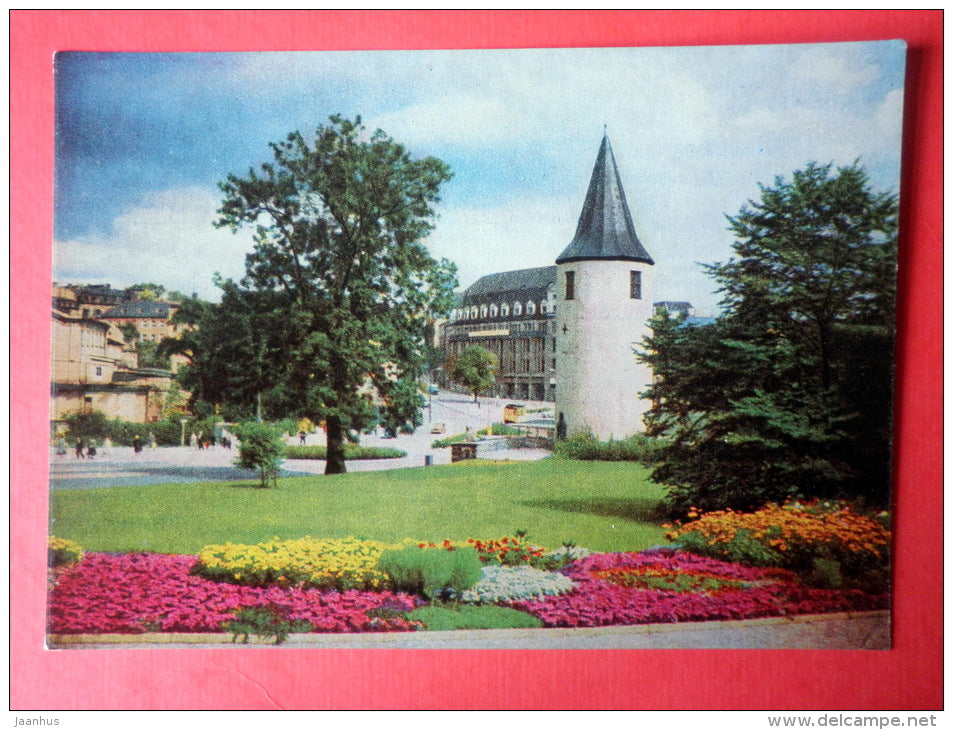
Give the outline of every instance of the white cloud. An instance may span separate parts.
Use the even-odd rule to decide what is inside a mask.
[[[458,262],[462,285],[494,271],[551,264],[573,235],[604,124],[608,129],[639,235],[658,264],[657,295],[710,306],[712,283],[692,262],[725,260],[731,252],[724,214],[733,214],[777,175],[787,176],[810,161],[878,165],[888,186],[899,159],[902,90],[875,92],[903,82],[895,69],[879,69],[862,43],[816,46],[392,52],[233,55],[221,62],[236,99],[255,98],[248,108],[278,115],[283,127],[289,114],[321,121],[331,112],[359,110],[369,128],[379,127],[415,152],[453,158],[454,178],[445,189],[442,216],[430,242],[433,253]],[[171,282],[191,269],[206,280],[214,269],[240,277],[249,240],[210,228],[219,195],[210,189],[171,190],[140,202],[117,220],[103,240],[62,242],[61,258],[75,259],[68,271],[124,271],[131,282],[168,276],[167,287],[203,291],[203,286]],[[246,126],[260,120],[251,113]],[[262,103],[262,93],[277,103]]]
[[[508,114],[508,110],[502,99],[491,96],[482,96],[475,94],[462,94],[446,97],[441,97],[365,120],[368,129],[380,128],[392,137],[411,147],[438,145],[486,146],[504,143],[511,139],[515,128],[520,127],[519,118]]]
[[[219,194],[210,189],[192,187],[165,190],[152,194],[114,220],[108,235],[54,242],[54,278],[61,283],[107,282],[117,286],[127,286],[144,281],[152,281],[186,294],[196,293],[205,298],[216,299],[218,290],[212,283],[213,273],[218,272],[227,277],[240,278],[244,272],[244,254],[252,249],[251,236],[246,232],[232,233],[226,229],[217,229],[212,226],[220,200]]]
[[[437,226],[426,243],[433,256],[447,258],[457,263],[459,284],[465,288],[482,275],[495,272],[551,265],[572,239],[583,200],[523,199],[511,201],[494,207],[458,207],[443,210]]]
[[[839,93],[847,93],[865,88],[875,81],[879,75],[880,71],[876,64],[871,63],[856,55],[858,46],[851,44],[843,45],[821,45],[800,47],[796,63],[790,65],[790,75],[796,84],[802,84],[816,93],[823,89]]]

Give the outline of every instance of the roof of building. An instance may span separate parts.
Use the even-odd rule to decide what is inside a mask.
[[[556,282],[556,266],[548,266],[503,272],[483,276],[463,292],[463,303],[467,305],[481,303],[499,299],[529,299],[538,300],[545,297],[547,289]]]
[[[669,309],[694,309],[690,302],[684,301],[659,301],[653,303],[653,306],[657,308],[662,307]]]
[[[714,324],[718,319],[714,317],[690,316],[684,319],[679,326],[680,328],[689,327],[699,327]]]
[[[119,318],[158,318],[167,319],[172,311],[172,307],[169,303],[153,300],[141,300],[125,302],[108,310],[101,315],[102,319]]]
[[[62,321],[105,330],[108,331],[110,327],[109,323],[104,322],[55,309],[51,309],[53,318]]]
[[[584,205],[578,223],[574,238],[556,260],[557,264],[586,260],[617,260],[632,261],[655,264],[641,243],[635,231],[610,143],[606,134],[603,138],[593,171]]]

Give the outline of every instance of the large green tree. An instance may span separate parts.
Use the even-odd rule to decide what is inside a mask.
[[[723,315],[712,325],[689,328],[664,316],[657,317],[640,359],[652,365],[656,378],[648,393],[654,404],[646,417],[647,433],[669,439],[653,478],[669,486],[669,503],[674,513],[684,513],[689,507],[749,509],[767,501],[804,496],[860,496],[882,505],[888,499],[897,221],[897,196],[872,191],[863,169],[857,165],[841,168],[811,164],[787,180],[777,178],[772,187],[761,186],[761,200],[748,202],[728,223],[736,238],[734,259],[706,267],[724,292]]]
[[[222,292],[221,303],[215,304],[195,301],[175,315],[185,326],[178,339],[162,342],[168,349],[186,356],[190,361],[178,371],[178,379],[191,394],[190,406],[197,413],[211,413],[218,404],[222,416],[230,420],[242,420],[261,415],[261,404],[263,399],[270,403],[271,391],[280,384],[268,355],[277,356],[273,329],[277,321],[277,313],[269,312],[269,302],[274,300],[268,294],[243,289],[232,281],[217,280]],[[281,408],[275,406],[271,415],[281,417]]]
[[[497,356],[492,352],[480,346],[469,346],[460,353],[448,358],[445,365],[447,376],[453,381],[463,386],[473,394],[475,403],[479,404],[478,397],[479,392],[488,388],[495,382],[496,374],[499,365]]]
[[[267,377],[285,415],[300,415],[327,424],[328,450],[326,474],[345,472],[344,443],[376,417],[365,393],[370,383],[391,419],[399,423],[414,424],[423,398],[407,398],[423,367],[424,332],[429,318],[449,311],[456,282],[453,264],[432,258],[422,241],[433,228],[440,186],[451,177],[448,166],[434,157],[416,158],[379,130],[368,136],[360,121],[333,116],[308,139],[297,131],[271,147],[274,159],[242,177],[231,175],[220,186],[224,194],[218,225],[237,229],[246,225],[255,229],[255,249],[246,259],[246,275],[240,285],[256,306],[253,324],[264,338],[261,360],[268,368]]]

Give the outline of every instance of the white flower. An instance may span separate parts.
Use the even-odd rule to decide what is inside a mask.
[[[493,603],[524,600],[562,594],[572,590],[574,583],[565,575],[544,571],[528,566],[490,566],[483,567],[482,571],[483,577],[472,587],[461,594],[461,601],[472,603]]]

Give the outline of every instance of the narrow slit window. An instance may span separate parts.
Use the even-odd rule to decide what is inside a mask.
[[[565,300],[573,300],[575,297],[575,271],[565,271]]]
[[[630,271],[630,299],[642,299],[642,280],[640,271]]]

